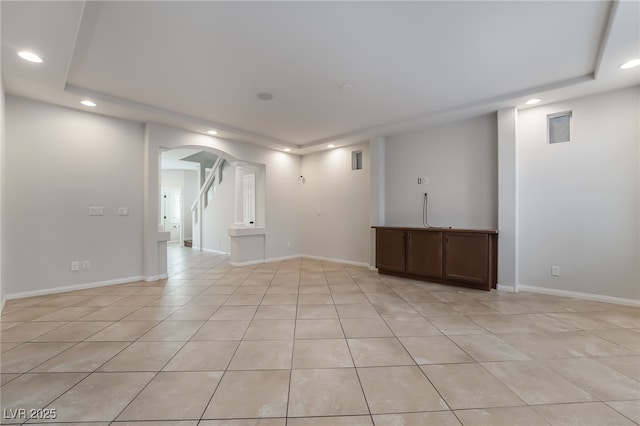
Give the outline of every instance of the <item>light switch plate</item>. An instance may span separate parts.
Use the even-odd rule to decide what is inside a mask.
[[[104,214],[104,208],[101,206],[90,206],[89,209],[89,215],[92,216],[103,216]]]
[[[120,207],[118,210],[118,215],[121,216],[128,216],[129,212],[128,211],[128,207]]]

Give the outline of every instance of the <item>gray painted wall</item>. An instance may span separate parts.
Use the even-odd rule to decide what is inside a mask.
[[[6,185],[4,195],[6,222],[3,238],[6,249],[3,253],[7,295],[66,286],[125,279],[140,278],[142,270],[143,176],[143,125],[15,97],[6,96],[6,169],[3,181]],[[70,261],[90,260],[90,269],[71,272]],[[89,206],[103,206],[105,216],[89,216]],[[129,207],[129,216],[117,216],[118,207]]]
[[[497,135],[496,114],[491,114],[441,126],[390,136],[386,145],[386,201],[385,206],[386,224],[390,226],[422,226],[423,197],[426,191],[429,195],[428,221],[431,226],[449,226],[457,228],[497,229],[498,208],[497,203]],[[428,183],[417,184],[417,178],[428,179]]]
[[[640,300],[639,245],[639,204],[640,88],[635,87],[519,111],[518,117],[518,188],[519,280],[522,285]],[[548,145],[546,135],[546,115],[570,110],[572,111],[572,142]],[[551,276],[550,271],[552,265],[560,266],[560,277]]]

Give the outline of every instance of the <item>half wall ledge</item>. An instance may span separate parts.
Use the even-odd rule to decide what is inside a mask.
[[[157,235],[158,247],[158,275],[151,277],[145,277],[145,281],[156,281],[168,278],[167,267],[168,264],[167,259],[167,243],[170,239],[170,231],[158,231]]]
[[[248,227],[232,227],[227,230],[230,237],[230,264],[233,266],[245,266],[255,264],[264,263],[265,259],[265,246],[266,228]]]

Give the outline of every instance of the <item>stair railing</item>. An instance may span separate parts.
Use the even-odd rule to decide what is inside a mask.
[[[202,252],[203,230],[202,223],[204,198],[210,186],[212,185],[219,167],[221,167],[223,162],[225,161],[222,157],[218,157],[215,162],[207,178],[201,187],[195,201],[191,206],[191,211],[193,226],[198,226],[199,241],[198,248]]]

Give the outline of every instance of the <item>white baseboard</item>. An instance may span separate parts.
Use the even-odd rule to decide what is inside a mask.
[[[192,245],[194,246],[190,247],[194,250],[198,250],[215,254],[224,255],[230,255],[230,253],[228,252],[221,251],[212,249],[202,248],[199,246]]]
[[[373,272],[378,272],[378,268],[374,266],[370,265],[368,265],[368,269]]]
[[[152,282],[161,280],[166,279],[168,278],[168,274],[158,274],[160,275],[151,276],[147,276],[142,279],[146,282]]]
[[[296,254],[297,255],[292,255],[279,257],[275,258],[270,258],[265,260],[265,263],[269,263],[276,262],[292,260],[299,259],[303,257],[302,255]]]
[[[242,262],[230,262],[231,266],[237,267],[248,266],[259,264],[277,262],[289,260],[304,258],[331,262],[356,266],[369,268],[369,264],[365,262],[358,262],[340,259],[330,258],[325,257],[302,254],[297,254],[295,255],[257,260]]]
[[[2,297],[0,304],[0,314],[3,310],[5,305],[6,299],[6,297]]]
[[[508,292],[515,293],[517,292],[515,286],[511,286],[507,285],[497,284],[497,290],[502,291]]]
[[[202,248],[201,250],[205,252],[222,255],[230,255],[230,253],[228,252],[221,251],[212,249]]]
[[[134,282],[146,280],[144,276],[135,276],[131,277],[127,277],[118,279],[89,283],[57,287],[11,294],[6,295],[5,300],[19,299],[38,296],[54,294],[100,287]],[[3,305],[4,307],[4,300]]]
[[[544,294],[588,300],[610,303],[629,306],[640,307],[640,300],[593,294],[554,289],[524,285],[518,285],[518,290]]]
[[[311,259],[337,263],[344,264],[361,267],[369,268],[369,262],[360,262],[340,259],[330,258],[320,256],[308,255],[303,254],[301,257]]]
[[[251,261],[241,262],[236,262],[230,261],[230,265],[234,267],[240,267],[249,266],[266,263],[270,263],[269,262],[268,260],[255,260]]]
[[[260,260],[249,261],[243,262],[230,262],[231,266],[237,267],[248,266],[259,264],[270,263],[290,260],[299,259],[304,256],[297,254],[296,255],[284,256],[283,257],[271,258]]]

